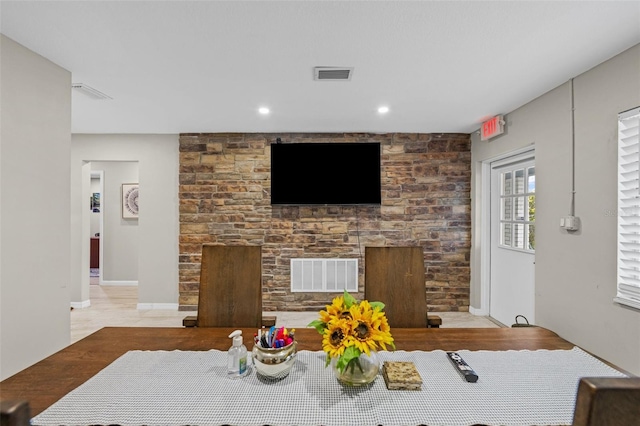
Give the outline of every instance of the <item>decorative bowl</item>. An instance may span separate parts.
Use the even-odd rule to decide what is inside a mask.
[[[297,344],[295,340],[287,346],[279,348],[264,348],[258,345],[253,345],[252,355],[253,363],[258,375],[271,380],[280,380],[288,375],[295,362],[297,351]]]

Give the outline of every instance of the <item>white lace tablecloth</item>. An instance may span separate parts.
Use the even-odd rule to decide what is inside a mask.
[[[198,352],[176,351],[132,351],[125,354],[95,376],[31,420],[33,425],[87,425],[108,424],[131,425],[266,425],[468,425],[479,423],[490,425],[552,425],[571,424],[579,378],[589,376],[625,376],[576,347],[571,350],[504,351],[459,351],[460,355],[480,375],[477,383],[466,383],[454,368],[443,351],[379,352],[380,360],[414,361],[423,380],[422,391],[388,391],[380,374],[372,385],[360,388],[351,388],[340,385],[330,368],[325,368],[324,352],[300,351],[290,375],[279,382],[264,382],[252,371],[243,379],[228,379],[226,371],[226,352],[214,350]]]

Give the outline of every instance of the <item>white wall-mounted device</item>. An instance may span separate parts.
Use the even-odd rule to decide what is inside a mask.
[[[560,219],[560,227],[565,230],[568,231],[576,231],[580,229],[580,218],[576,216],[565,216]]]

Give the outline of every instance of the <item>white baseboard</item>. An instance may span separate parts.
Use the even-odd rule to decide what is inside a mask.
[[[474,308],[470,306],[469,307],[469,312],[474,315],[479,316],[487,316],[490,314],[486,310]]]
[[[91,304],[89,299],[81,302],[71,302],[70,304],[71,308],[77,309],[81,309],[89,307],[90,307]]]
[[[138,281],[102,281],[101,280],[100,285],[109,286],[136,286],[138,285]]]
[[[176,303],[137,303],[137,310],[170,310],[177,311],[180,306]]]

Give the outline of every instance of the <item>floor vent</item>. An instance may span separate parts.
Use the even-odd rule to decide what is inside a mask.
[[[291,292],[343,292],[345,289],[350,292],[358,292],[358,259],[318,258],[297,258],[291,260]]]
[[[314,67],[314,80],[331,81],[349,81],[353,73],[353,67]]]

